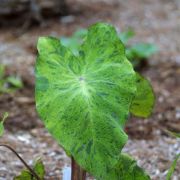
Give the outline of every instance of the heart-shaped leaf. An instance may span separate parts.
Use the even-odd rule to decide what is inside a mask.
[[[90,27],[84,43],[80,48],[78,55],[74,56],[71,51],[62,45],[58,39],[50,37],[41,37],[38,42],[38,51],[39,53],[36,64],[36,104],[37,110],[46,127],[65,150],[71,154],[80,166],[81,166],[96,177],[102,177],[106,171],[117,163],[120,152],[127,140],[127,136],[123,130],[126,121],[129,113],[129,107],[136,91],[136,80],[135,73],[132,66],[126,58],[123,44],[120,41],[115,29],[110,25],[103,23],[99,23]]]

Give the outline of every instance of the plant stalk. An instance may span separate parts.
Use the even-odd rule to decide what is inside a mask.
[[[81,168],[76,162],[72,156],[71,161],[71,180],[85,180],[86,178],[86,171]]]
[[[11,146],[4,144],[0,144],[0,146],[5,147],[13,152],[19,159],[24,165],[31,173],[37,180],[41,180],[34,170],[24,161],[21,157]]]

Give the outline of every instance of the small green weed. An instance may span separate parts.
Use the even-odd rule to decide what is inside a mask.
[[[7,93],[9,93],[14,92],[14,91],[23,87],[23,84],[21,78],[17,76],[5,76],[5,66],[1,64],[0,65],[0,94]]]
[[[180,153],[178,153],[175,158],[171,165],[166,177],[166,180],[171,180],[172,176],[174,172],[178,161],[180,157]],[[173,132],[169,131],[167,131],[169,135],[170,135],[178,139],[180,138],[180,133]]]
[[[44,180],[45,172],[45,168],[43,163],[41,159],[39,158],[33,163],[33,167],[32,169],[36,174],[38,176],[38,180]],[[25,169],[21,171],[20,175],[19,175],[15,177],[14,176],[14,180],[37,180],[36,176],[35,178],[34,176],[30,170],[29,169]]]
[[[2,136],[4,132],[4,123],[8,116],[8,114],[9,113],[5,112],[1,120],[0,121],[0,136]]]

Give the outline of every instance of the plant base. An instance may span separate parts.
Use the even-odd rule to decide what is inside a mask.
[[[73,157],[70,159],[72,160],[71,165],[71,180],[85,180],[86,178],[86,171],[81,168],[75,161]]]

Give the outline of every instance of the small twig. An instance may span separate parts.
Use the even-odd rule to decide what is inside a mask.
[[[37,180],[41,180],[34,170],[24,161],[21,157],[13,148],[8,145],[4,144],[0,144],[0,146],[5,147],[12,151],[19,159],[24,165],[31,173]]]

